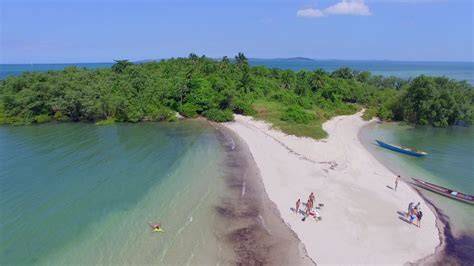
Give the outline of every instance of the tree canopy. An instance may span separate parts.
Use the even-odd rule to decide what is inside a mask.
[[[367,116],[378,116],[386,120],[397,120],[422,125],[445,126],[461,123],[472,123],[474,119],[474,90],[470,84],[441,77],[422,76],[409,80],[392,77],[375,76],[368,72],[362,72],[347,68],[342,68],[330,73],[320,69],[312,71],[303,70],[299,71],[272,69],[261,66],[250,66],[244,54],[239,52],[234,61],[224,57],[221,61],[191,54],[186,58],[179,58],[139,64],[134,64],[126,60],[119,60],[109,69],[98,69],[94,70],[69,67],[61,71],[25,73],[20,76],[10,77],[0,81],[0,122],[14,124],[38,123],[53,120],[101,120],[130,122],[174,120],[176,111],[187,117],[206,116],[211,120],[226,121],[233,119],[231,113],[246,114],[301,127],[313,121],[320,123],[334,115],[350,113],[361,107],[367,108]]]

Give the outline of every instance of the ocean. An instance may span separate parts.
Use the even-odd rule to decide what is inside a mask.
[[[465,80],[474,85],[474,62],[424,62],[369,60],[315,60],[293,59],[253,59],[249,61],[253,65],[263,65],[272,68],[276,68],[298,70],[312,70],[320,68],[331,72],[342,67],[349,67],[361,71],[368,71],[375,75],[392,76],[399,77],[404,79],[413,78],[423,74],[433,76],[443,76],[457,80]]]
[[[452,79],[461,80],[465,80],[474,85],[474,62],[415,62],[393,61],[371,60],[317,60],[295,59],[254,59],[250,58],[249,63],[254,66],[261,65],[273,68],[299,70],[303,69],[308,70],[313,70],[321,68],[327,71],[333,71],[342,67],[348,67],[362,71],[369,71],[375,75],[394,76],[406,79],[415,77],[423,74],[433,76],[445,76]],[[87,68],[91,69],[112,67],[113,63],[70,63],[66,64],[0,64],[0,80],[10,76],[19,75],[24,72],[30,72],[37,71],[44,72],[50,70],[61,70],[69,66],[76,66],[82,68]]]
[[[102,68],[110,68],[114,63],[65,63],[63,64],[0,64],[0,79],[4,79],[10,76],[16,76],[20,75],[25,72],[38,72],[57,71],[62,70],[67,67],[74,66],[81,68],[93,69]]]
[[[396,174],[400,174],[405,182],[412,182],[411,177],[416,178],[469,194],[474,195],[474,127],[462,127],[456,126],[444,128],[435,128],[427,126],[419,126],[415,127],[393,123],[374,123],[362,129],[359,136],[366,148],[381,162]],[[422,189],[418,189],[422,195],[436,206],[440,218],[445,224],[443,228],[447,246],[447,257],[454,257],[455,261],[462,263],[474,262],[474,224],[472,219],[474,215],[474,206],[448,198]],[[407,147],[411,147],[428,152],[427,156],[419,158],[397,153],[380,147],[375,143],[376,139]],[[412,199],[406,199],[407,206]]]
[[[193,120],[170,123],[147,123],[101,126],[85,123],[54,123],[23,127],[0,126],[0,264],[52,264],[56,265],[75,264],[94,264],[117,265],[121,264],[204,265],[268,262],[277,259],[291,264],[301,260],[302,249],[298,240],[283,223],[266,197],[255,167],[238,139],[204,121]],[[164,233],[152,233],[149,222],[161,223]]]

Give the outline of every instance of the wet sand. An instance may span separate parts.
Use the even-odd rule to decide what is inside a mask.
[[[215,210],[221,221],[218,230],[220,239],[231,246],[235,253],[235,261],[228,261],[233,264],[242,265],[312,265],[316,264],[307,256],[304,246],[293,231],[284,223],[276,206],[268,197],[265,191],[259,171],[247,146],[235,133],[222,126],[213,123],[214,127],[218,130],[221,141],[226,146],[225,171],[223,175],[229,189],[227,195],[220,200],[221,203],[215,206]]]
[[[440,243],[435,252],[432,254],[415,262],[416,265],[474,265],[474,238],[472,235],[466,234],[455,236],[451,228],[450,221],[450,217],[445,214],[435,203],[428,200],[418,188],[414,188],[424,199],[435,213],[437,218],[436,223],[439,230],[439,235]]]

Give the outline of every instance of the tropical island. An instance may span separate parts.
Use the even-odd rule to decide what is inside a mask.
[[[290,70],[272,69],[262,66],[250,66],[245,55],[240,53],[232,59],[225,57],[219,60],[191,54],[186,58],[174,58],[157,62],[134,64],[126,60],[119,60],[109,69],[98,69],[92,70],[69,67],[61,71],[49,71],[45,73],[27,73],[0,81],[0,123],[18,125],[47,122],[52,120],[63,121],[95,121],[98,125],[116,122],[173,121],[177,112],[186,117],[204,116],[213,121],[219,122],[232,121],[233,113],[253,116],[272,123],[284,132],[298,136],[309,136],[317,139],[327,136],[321,126],[323,122],[337,115],[351,114],[362,108],[366,108],[365,117],[370,118],[374,116],[387,121],[403,121],[411,124],[441,127],[457,124],[471,124],[474,120],[474,93],[473,86],[464,81],[458,81],[442,77],[421,76],[408,80],[395,77],[373,76],[370,72],[341,68],[331,73],[320,69],[312,71],[301,70],[297,72]]]
[[[229,1],[50,1],[1,0],[0,11],[0,265],[414,265],[474,265],[474,164],[474,62],[471,0],[443,1],[411,0]]]
[[[111,68],[91,69],[68,67],[61,71],[35,72],[9,77],[0,81],[0,124],[25,125],[64,121],[85,123],[63,123],[49,127],[30,127],[36,137],[35,128],[39,128],[41,136],[66,134],[65,140],[75,136],[66,127],[55,133],[45,133],[41,130],[56,131],[57,126],[79,125],[81,134],[91,130],[100,137],[84,138],[99,146],[114,140],[107,132],[125,132],[123,125],[181,125],[173,122],[182,116],[186,118],[204,117],[213,122],[211,128],[204,119],[188,119],[183,122],[205,122],[205,130],[212,129],[210,135],[228,149],[224,152],[214,147],[212,159],[208,160],[209,154],[197,155],[201,162],[192,167],[185,163],[177,168],[191,169],[192,173],[177,176],[160,168],[141,176],[156,180],[161,171],[173,180],[185,177],[190,179],[184,182],[205,185],[196,191],[198,195],[211,191],[206,184],[214,184],[213,190],[225,192],[227,198],[212,204],[211,217],[218,216],[226,231],[209,226],[229,250],[222,258],[218,246],[195,258],[191,247],[184,248],[184,256],[163,253],[140,257],[129,254],[109,260],[118,263],[133,256],[132,261],[148,263],[159,257],[162,262],[204,261],[208,254],[217,261],[251,264],[268,263],[295,264],[330,263],[389,263],[393,264],[437,262],[447,240],[441,225],[439,210],[409,185],[409,177],[404,177],[404,183],[392,185],[398,174],[379,162],[363,145],[358,136],[363,127],[373,124],[372,116],[387,121],[399,121],[412,125],[425,125],[439,128],[454,125],[470,125],[474,120],[474,87],[465,81],[422,75],[412,79],[378,76],[344,67],[331,72],[320,69],[295,71],[250,65],[244,54],[240,53],[234,58],[214,59],[191,54],[186,58],[173,58],[156,62],[133,63],[119,59]],[[149,138],[123,137],[113,145],[125,158],[122,167],[134,167],[143,161],[126,164],[138,154],[145,156],[143,168],[152,167],[157,159],[150,155],[149,141],[155,138],[171,146],[170,151],[187,133],[176,133],[176,128],[162,128],[152,131],[147,128],[134,128]],[[148,207],[146,215],[167,219],[161,212],[169,212],[164,232],[173,232],[160,240],[175,243],[174,233],[193,228],[194,213],[188,217],[174,217],[174,207]],[[424,213],[422,227],[407,219],[406,204],[416,201]],[[212,171],[201,175],[195,173],[220,165],[222,156],[233,162],[221,168],[232,173],[214,180]],[[134,248],[148,251],[164,243],[143,237],[135,232],[140,239]],[[317,204],[312,220],[304,210],[308,205],[307,195],[314,192]],[[114,185],[123,181],[125,189],[117,193],[119,198],[128,193],[130,174],[113,178]],[[94,151],[95,145],[82,150],[80,145],[67,151],[65,157]],[[128,150],[135,145],[123,145],[130,139],[142,143],[143,149],[135,153]],[[104,167],[91,154],[90,171],[102,171]],[[210,147],[201,139],[200,143],[204,148],[189,146],[189,150],[206,151]],[[5,136],[15,136],[12,130],[23,128],[5,126]],[[182,125],[183,130],[189,127],[203,135],[201,126]],[[215,185],[220,178],[226,178],[226,188]],[[15,151],[17,142],[10,140],[8,152]],[[140,227],[132,216],[128,226]],[[106,195],[112,191],[104,182],[103,190]],[[165,193],[159,190],[150,194],[159,197]],[[75,247],[66,250],[65,254],[75,254]],[[42,152],[31,157],[34,161],[43,156]],[[82,208],[87,212],[90,207],[86,200]],[[95,253],[90,262],[104,255]],[[162,120],[166,123],[138,123]],[[90,184],[98,182],[92,173]],[[139,194],[148,189],[137,186]],[[84,254],[94,253],[88,249],[83,249]],[[63,148],[58,144],[53,153]],[[46,150],[54,144],[46,142]],[[63,172],[52,175],[62,178]],[[83,196],[74,200],[82,202]],[[99,126],[117,124],[109,127]]]

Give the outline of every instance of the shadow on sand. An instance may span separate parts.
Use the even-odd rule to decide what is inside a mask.
[[[398,218],[403,221],[409,224],[411,224],[411,223],[406,216],[406,213],[401,211],[397,211],[397,213],[399,216]]]
[[[298,212],[298,214],[303,215],[305,216],[306,214],[304,210],[303,209],[299,209]],[[291,212],[296,213],[295,210],[295,208],[291,207],[290,210]]]

